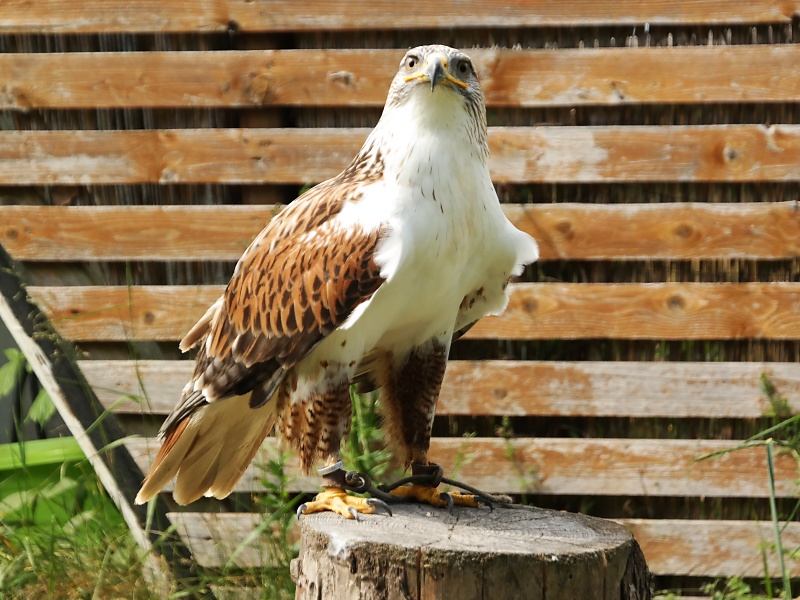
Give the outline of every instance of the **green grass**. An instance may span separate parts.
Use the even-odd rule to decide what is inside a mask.
[[[106,493],[75,440],[71,438],[56,438],[0,445],[0,592],[5,597],[48,598],[152,598],[141,574],[141,553],[117,509]],[[264,493],[254,497],[256,509],[262,513],[261,523],[240,544],[225,565],[218,569],[202,570],[195,589],[174,590],[173,598],[189,597],[195,592],[213,587],[258,588],[263,598],[287,600],[294,597],[295,588],[290,575],[290,563],[298,555],[298,536],[295,510],[303,495],[290,492],[294,487],[285,467],[288,455],[282,454],[262,465]],[[353,395],[353,427],[343,446],[343,456],[349,466],[378,478],[386,472],[390,457],[378,428],[377,397]],[[0,370],[0,395],[7,395],[31,374],[22,353],[10,349],[5,353],[8,361]],[[237,566],[236,558],[248,545],[263,551],[264,567],[245,571]],[[44,424],[54,412],[48,398],[42,393],[27,418]]]
[[[0,591],[6,597],[53,598],[93,598],[108,597],[149,598],[139,570],[139,551],[119,513],[100,484],[89,465],[70,438],[0,445],[0,456],[23,458],[25,462],[15,462],[15,468],[0,470]],[[3,467],[8,467],[8,461],[3,461]]]
[[[141,555],[126,525],[72,438],[0,445],[0,592],[6,597],[57,598],[152,598],[141,574]],[[197,590],[176,590],[172,597],[179,598],[208,587],[258,588],[263,598],[291,599],[295,594],[289,564],[298,555],[297,526],[294,512],[302,497],[289,491],[295,487],[284,468],[289,455],[278,455],[262,466],[264,493],[253,497],[257,508],[264,514],[259,525],[241,543],[227,564],[216,570],[201,570]],[[773,535],[761,547],[765,570],[761,595],[738,576],[705,585],[700,591],[715,600],[752,600],[777,597],[791,599],[791,581],[785,556],[798,550],[784,547],[781,534],[785,523],[800,514],[800,500],[790,515],[779,515],[775,504],[773,458],[776,452],[791,452],[800,463],[800,416],[790,416],[789,405],[765,376],[760,383],[774,410],[773,424],[741,445],[724,452],[735,452],[739,447],[762,446],[767,454],[768,472],[764,474],[770,492]],[[343,441],[342,456],[348,469],[357,469],[380,481],[390,477],[391,458],[380,433],[377,394],[353,397],[353,422],[349,436]],[[236,558],[247,545],[263,550],[265,567],[249,570],[236,567]],[[9,377],[28,375],[24,363],[7,354],[15,363],[0,374],[0,382],[5,388]],[[509,444],[505,458],[516,465],[520,482],[537,476],[520,465]],[[775,581],[766,575],[766,557],[771,554],[777,559],[781,576]],[[495,433],[507,439],[514,437],[510,420],[503,420]],[[45,421],[49,411],[44,399],[36,409]],[[466,445],[458,465],[468,464],[470,457]],[[676,596],[664,590],[657,595],[664,600]]]
[[[0,445],[0,593],[5,597],[36,598],[150,598],[141,574],[139,559],[140,552],[119,512],[103,488],[74,437],[24,441]],[[27,378],[32,376],[30,367],[19,349],[8,349],[4,351],[6,362],[0,368],[0,396],[7,396],[15,389],[21,389]],[[44,425],[56,411],[46,392],[40,390],[26,415],[13,423],[18,438],[22,436],[24,420]]]
[[[800,548],[786,548],[782,535],[786,524],[795,520],[800,511],[800,499],[796,503],[788,515],[779,515],[777,507],[775,489],[774,456],[777,452],[788,453],[794,457],[800,470],[800,415],[791,416],[788,399],[779,394],[776,387],[766,374],[762,374],[760,381],[761,388],[769,400],[774,416],[774,424],[766,429],[754,435],[735,447],[699,457],[698,460],[712,459],[739,450],[756,446],[763,447],[766,454],[767,470],[766,477],[773,535],[771,540],[763,540],[760,551],[764,570],[763,584],[765,596],[754,595],[750,586],[737,577],[712,584],[702,591],[716,600],[733,600],[755,598],[780,598],[784,600],[792,600],[792,576],[786,563],[786,555],[795,555],[800,552]],[[778,569],[780,585],[776,586],[769,572],[768,559],[769,554],[774,554]]]
[[[708,598],[711,600],[772,600],[772,596],[754,593],[750,585],[737,576],[726,580],[718,580],[702,586],[700,590],[704,598]],[[655,600],[675,600],[680,597],[672,592],[662,591],[655,594]]]
[[[382,433],[379,428],[380,417],[378,410],[378,392],[361,395],[355,394],[351,387],[351,400],[353,409],[352,420],[349,436],[343,441],[341,456],[347,470],[354,470],[368,475],[374,480],[379,479],[387,474],[391,460],[391,452],[386,449]]]

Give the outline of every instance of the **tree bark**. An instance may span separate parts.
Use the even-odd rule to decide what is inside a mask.
[[[614,522],[582,515],[528,507],[506,508],[455,508],[453,513],[416,504],[393,506],[394,516],[361,515],[358,523],[331,513],[320,513],[301,517],[301,555],[292,563],[292,575],[297,585],[297,600],[373,600],[504,599],[565,600],[586,599],[619,600],[646,600],[651,598],[651,578],[639,546],[626,528]]]

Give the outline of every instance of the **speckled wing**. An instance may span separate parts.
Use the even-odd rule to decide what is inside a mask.
[[[370,298],[383,282],[374,256],[383,234],[381,229],[368,231],[353,225],[341,226],[336,217],[346,201],[358,199],[358,183],[344,181],[341,175],[308,191],[272,220],[243,254],[223,295],[181,342],[183,350],[200,344],[193,379],[185,388],[181,400],[162,427],[162,435],[167,435],[200,405],[230,396],[251,393],[250,406],[256,408],[266,403],[283,380],[287,372],[322,340],[344,322],[356,306]]]

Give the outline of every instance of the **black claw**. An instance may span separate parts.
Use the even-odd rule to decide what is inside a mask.
[[[376,508],[376,512],[380,510],[384,511],[389,517],[393,516],[391,509],[387,503],[380,499],[376,498],[370,498],[366,500],[367,504]]]
[[[454,502],[453,498],[451,494],[446,492],[440,493],[440,498],[445,500],[447,503],[447,509],[450,514],[454,513],[453,512],[454,506]]]
[[[348,507],[348,512],[353,516],[354,520],[359,521],[359,514],[357,510],[353,507],[351,506],[352,507]]]
[[[303,515],[305,510],[307,507],[307,503],[303,503],[297,508],[296,515],[298,519],[299,519],[301,515]]]

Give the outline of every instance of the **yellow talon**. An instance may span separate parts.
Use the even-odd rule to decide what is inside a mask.
[[[452,500],[452,505],[466,506],[475,508],[480,506],[475,496],[471,494],[466,494],[459,492],[452,492],[444,494],[434,487],[414,484],[398,487],[391,491],[391,494],[429,504],[436,507],[443,508],[450,505],[446,498],[447,494]]]
[[[372,514],[376,512],[376,506],[367,498],[354,497],[350,495],[344,490],[340,488],[329,487],[318,494],[312,501],[303,504],[298,508],[297,515],[328,511],[335,512],[348,519],[357,519],[357,514]]]

